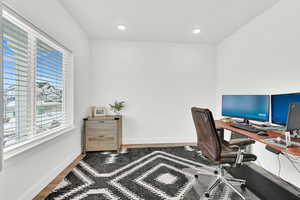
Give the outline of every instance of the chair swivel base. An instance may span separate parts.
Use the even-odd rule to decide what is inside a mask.
[[[244,196],[235,188],[234,187],[230,182],[240,183],[241,188],[243,188],[243,190],[246,186],[246,180],[231,178],[225,178],[223,174],[225,173],[223,172],[222,172],[218,174],[215,171],[215,175],[212,175],[218,177],[217,178],[216,181],[213,183],[205,193],[205,197],[209,197],[212,190],[222,183],[223,183],[229,187],[230,188],[244,200],[246,200]],[[195,178],[199,178],[197,177],[202,174],[203,175],[208,175],[205,173],[197,173],[195,176]],[[211,175],[213,174],[209,174]]]

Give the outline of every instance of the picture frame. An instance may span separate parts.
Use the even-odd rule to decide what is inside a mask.
[[[95,106],[93,110],[93,116],[96,117],[103,116],[107,115],[107,111],[105,107],[99,107]]]

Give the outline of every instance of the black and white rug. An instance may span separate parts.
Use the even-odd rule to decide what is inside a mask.
[[[211,185],[215,178],[210,175],[200,175],[197,181],[193,175],[198,171],[212,175],[213,169],[205,159],[200,156],[200,152],[192,147],[186,146],[187,147],[129,149],[118,152],[114,151],[108,152],[99,152],[87,153],[87,155],[65,178],[53,191],[46,199],[49,200],[60,200],[67,199],[78,200],[82,199],[93,200],[119,200],[193,200],[206,199],[203,194],[207,188]],[[226,199],[240,200],[240,197],[231,191],[231,189],[223,185],[221,185],[213,191],[209,199],[214,200]],[[240,190],[247,199],[256,200],[260,199],[246,189],[246,191]]]

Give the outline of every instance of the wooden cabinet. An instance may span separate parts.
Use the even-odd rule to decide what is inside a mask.
[[[85,119],[85,123],[84,146],[84,150],[87,151],[95,151],[112,150],[116,150],[120,149],[122,142],[122,116],[104,116],[102,117],[97,117]]]

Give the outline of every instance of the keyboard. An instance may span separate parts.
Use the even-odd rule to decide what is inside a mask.
[[[237,123],[233,123],[235,124],[231,124],[231,126],[236,128],[244,130],[255,133],[261,132],[263,130],[250,126],[252,125]]]

